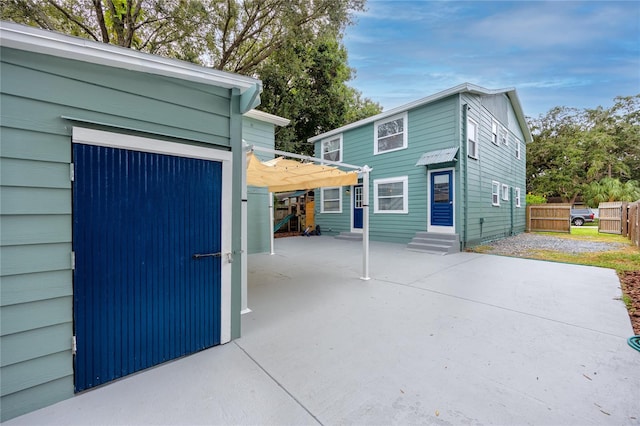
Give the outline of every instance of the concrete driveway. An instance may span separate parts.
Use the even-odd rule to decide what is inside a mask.
[[[441,256],[409,251],[403,245],[371,243],[371,281],[361,281],[361,243],[335,240],[329,237],[298,237],[276,240],[276,255],[253,255],[249,257],[249,306],[253,311],[243,316],[243,337],[236,341],[154,368],[5,423],[9,425],[28,424],[344,424],[381,425],[392,424],[609,425],[640,424],[640,354],[625,342],[633,333],[621,296],[618,278],[613,270],[469,253]]]

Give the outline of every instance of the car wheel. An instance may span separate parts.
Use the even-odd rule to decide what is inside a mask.
[[[584,220],[581,218],[575,218],[573,221],[573,225],[578,226],[582,226],[584,224]]]

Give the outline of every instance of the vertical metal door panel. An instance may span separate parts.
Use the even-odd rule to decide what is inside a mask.
[[[154,365],[210,347],[220,342],[220,319],[221,257],[192,258],[194,253],[213,253],[221,251],[221,162],[210,161],[81,144],[74,144],[75,181],[73,187],[73,247],[76,258],[74,277],[74,319],[77,343],[75,365],[76,391],[87,389]]]
[[[453,192],[452,171],[444,171],[440,172],[435,172],[431,173],[430,191],[431,197],[430,203],[431,209],[430,215],[431,221],[431,225],[436,226],[453,226]]]

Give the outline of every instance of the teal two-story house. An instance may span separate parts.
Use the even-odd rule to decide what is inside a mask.
[[[526,144],[532,140],[520,102],[515,89],[492,90],[466,83],[311,138],[309,142],[314,143],[316,156],[326,160],[370,166],[373,170],[370,176],[370,239],[408,244],[409,248],[444,253],[453,252],[488,241],[523,232],[525,228]],[[359,238],[362,231],[363,186],[357,186],[342,188],[321,188],[316,204],[316,222],[325,233],[344,238]]]

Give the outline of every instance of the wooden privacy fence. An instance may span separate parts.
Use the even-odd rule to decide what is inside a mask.
[[[536,204],[527,206],[527,216],[526,220],[527,226],[527,232],[538,231],[563,232],[570,233],[571,226],[570,222],[571,208],[570,204]]]
[[[599,204],[599,221],[598,232],[603,233],[620,234],[622,233],[623,213],[623,202],[604,202]]]
[[[630,239],[635,246],[640,247],[640,200],[635,202],[627,205],[623,210],[624,213],[626,213],[626,220],[623,220],[622,234]]]

